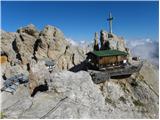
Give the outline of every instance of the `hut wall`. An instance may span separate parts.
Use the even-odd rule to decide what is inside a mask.
[[[125,56],[117,56],[118,60],[117,58],[118,61],[116,62],[122,62],[123,60],[127,60],[127,57]]]
[[[112,56],[108,57],[103,57],[99,59],[99,64],[108,64],[115,63],[122,62],[122,61],[127,59],[126,56]]]
[[[103,57],[99,59],[99,64],[106,64],[115,63],[117,61],[117,57],[116,56],[112,56],[110,57]]]

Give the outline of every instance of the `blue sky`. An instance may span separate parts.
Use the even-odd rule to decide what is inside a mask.
[[[111,11],[114,18],[113,23],[113,33],[123,37],[128,40],[139,39],[144,39],[149,38],[153,40],[158,40],[158,14],[159,16],[158,9],[158,2],[154,1],[140,1],[142,2],[135,1],[131,2],[123,1],[125,2],[120,1],[116,2],[116,1],[109,2],[107,1],[93,2],[89,1],[73,2],[75,1],[67,2],[59,2],[51,1],[45,2],[41,1],[37,2],[30,1],[22,2],[18,1],[16,2],[6,1],[1,3],[1,11],[2,9],[1,17],[2,21],[1,25],[2,29],[9,32],[12,31],[12,32],[23,26],[25,26],[31,23],[36,26],[38,30],[42,30],[45,25],[52,25],[57,27],[62,30],[65,36],[72,39],[76,41],[80,41],[84,40],[88,41],[92,41],[94,36],[94,32],[98,32],[102,29],[109,31],[109,28],[107,20],[109,12]]]

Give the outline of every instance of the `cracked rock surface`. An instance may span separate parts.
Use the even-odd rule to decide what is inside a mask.
[[[142,76],[145,74],[136,74],[131,76],[130,78],[117,80],[118,79],[111,79],[111,80],[99,85],[94,84],[90,76],[86,71],[82,71],[75,73],[67,71],[63,71],[63,72],[51,73],[52,82],[48,82],[49,86],[49,90],[44,92],[38,92],[34,97],[30,97],[28,90],[28,88],[21,85],[18,89],[14,95],[4,92],[1,93],[2,99],[2,111],[6,118],[49,118],[47,119],[54,118],[114,118],[158,118],[159,95],[153,88],[152,90],[153,85],[149,84]],[[137,84],[133,83],[133,79],[136,79],[136,83]],[[43,73],[39,71],[39,74]]]
[[[49,59],[56,60],[58,69],[60,70],[64,70],[69,69],[83,61],[85,58],[85,50],[84,50],[78,46],[75,46],[70,43],[64,35],[62,31],[55,27],[49,25],[45,26],[43,30],[39,31],[36,28],[33,24],[18,29],[17,32],[6,32],[2,30],[1,31],[1,36],[0,34],[1,40],[1,52],[7,53],[7,58],[9,59],[5,62],[10,64],[17,65],[21,64],[21,66],[25,66],[28,62],[34,60],[37,62],[41,60]]]
[[[159,118],[159,83],[158,69],[146,61],[144,63],[140,71],[127,78],[121,79],[110,79],[110,80],[100,84],[94,84],[88,72],[82,71],[74,73],[67,70],[81,63],[85,58],[85,51],[77,46],[71,45],[66,39],[63,34],[58,28],[48,25],[41,31],[38,31],[32,24],[25,27],[18,29],[17,32],[6,32],[1,29],[1,51],[7,55],[7,59],[5,59],[1,65],[1,87],[6,78],[9,78],[15,75],[22,73],[28,76],[27,65],[28,62],[32,63],[31,66],[33,73],[37,79],[38,86],[34,87],[43,88],[44,81],[46,81],[48,86],[47,91],[39,91],[31,98],[29,91],[29,86],[25,87],[23,84],[19,85],[17,91],[13,94],[6,92],[0,92],[1,98],[0,102],[1,114],[3,114],[3,118],[14,119],[22,118],[25,119],[38,118],[49,119],[60,118],[58,119],[69,118]],[[49,73],[48,69],[45,65],[45,60],[48,59],[56,60],[57,63],[55,69],[52,73]],[[119,39],[113,34],[114,41],[111,44],[113,50],[118,44],[120,50],[124,51],[125,42],[122,40],[118,43]],[[102,40],[105,40],[105,36],[109,33],[103,32]],[[85,66],[79,66],[80,68]]]

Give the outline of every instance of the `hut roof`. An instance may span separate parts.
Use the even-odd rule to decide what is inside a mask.
[[[126,56],[129,54],[127,53],[122,51],[116,50],[102,50],[98,51],[94,51],[87,53],[87,55],[90,54],[94,54],[95,56],[102,57],[116,56]]]

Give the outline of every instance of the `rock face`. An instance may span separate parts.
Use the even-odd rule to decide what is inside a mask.
[[[1,67],[2,73],[1,78],[1,82],[7,78],[11,77],[20,73],[30,76],[30,80],[36,79],[36,83],[34,85],[34,80],[30,82],[27,87],[20,85],[14,94],[15,95],[5,92],[0,93],[2,97],[1,104],[1,113],[3,113],[3,118],[12,118],[16,119],[21,118],[71,118],[159,118],[159,103],[158,71],[156,67],[147,62],[145,62],[139,73],[134,74],[130,77],[121,79],[112,79],[100,84],[94,84],[88,72],[82,71],[75,73],[66,70],[75,66],[85,59],[85,51],[77,46],[72,46],[66,39],[63,34],[58,28],[48,25],[41,31],[37,30],[34,25],[30,25],[19,29],[14,33],[9,33],[1,30],[1,57],[6,57],[0,60],[6,61],[1,63]],[[113,34],[112,35],[102,30],[100,38],[103,44],[108,41],[110,49],[117,49],[122,51],[126,51],[124,40]],[[45,64],[45,60],[49,59],[54,59],[57,64],[53,72],[51,74]],[[32,72],[28,70],[28,63],[29,61]],[[30,87],[33,93],[31,98]]]
[[[93,49],[96,51],[100,50],[99,49],[98,40],[98,33],[96,31],[94,39],[94,45]]]
[[[30,85],[30,89],[32,90],[39,85],[43,83],[44,83],[46,76],[46,74],[48,75],[49,73],[47,67],[46,65],[45,67],[45,61],[49,59],[51,60],[55,60],[56,62],[56,68],[55,66],[56,71],[67,70],[78,64],[85,59],[85,54],[83,50],[83,49],[78,46],[72,46],[66,39],[63,34],[58,28],[48,25],[41,31],[38,31],[35,26],[31,24],[25,27],[21,28],[18,29],[17,32],[6,32],[2,30],[1,31],[1,66],[2,70],[1,81],[1,85],[3,84],[4,78],[9,78],[21,73],[22,73],[28,76],[30,74],[28,70],[27,69],[27,65],[28,63],[32,63],[31,67],[33,71],[34,78],[38,78],[36,84],[33,84],[33,80]],[[42,74],[37,77],[37,69],[45,69]]]
[[[10,33],[3,31],[1,31],[1,52],[5,52],[7,55],[9,64],[14,65],[21,65],[22,67],[26,66],[27,63],[33,60],[37,61],[38,62],[39,60],[52,59],[56,60],[57,64],[57,69],[62,70],[68,69],[79,63],[85,59],[85,54],[81,48],[77,46],[78,47],[73,46],[68,42],[66,40],[63,34],[58,28],[48,25],[41,31],[39,32],[34,25],[31,24],[26,27],[21,28],[17,30],[18,31],[14,33]]]
[[[103,30],[101,30],[100,35],[101,48],[102,50],[105,49],[118,50],[127,52],[129,51],[126,51],[126,47],[124,39],[121,37],[119,37],[112,33],[112,34],[107,32]]]
[[[153,90],[154,85],[151,85],[144,76],[146,75],[143,72],[138,74],[133,75],[129,78],[125,79],[112,79],[109,81],[107,81],[103,84],[98,85],[94,84],[90,76],[87,72],[82,71],[75,73],[67,71],[55,73],[50,74],[50,78],[43,78],[47,79],[49,86],[49,90],[45,92],[38,92],[34,97],[30,97],[28,88],[21,85],[18,89],[14,95],[5,92],[1,93],[2,99],[2,113],[4,114],[4,118],[15,118],[13,119],[22,118],[49,118],[47,119],[54,118],[87,118],[158,118],[158,99],[159,97],[157,91]],[[44,73],[43,71],[39,69],[34,69],[37,71],[37,74],[41,79]],[[151,80],[158,82],[156,77]],[[52,82],[49,80],[52,79]],[[152,73],[149,74],[152,75]]]
[[[7,118],[105,118],[105,117],[101,111],[104,109],[105,103],[102,95],[98,88],[93,83],[88,73],[84,72],[80,72],[76,74],[68,71],[63,71],[65,72],[55,74],[54,77],[53,81],[50,85],[50,91],[45,93],[38,93],[34,98],[30,98],[29,95],[27,88],[20,86],[15,95],[14,96],[6,93],[2,93],[3,98],[2,103],[2,104],[7,102],[9,104],[6,104],[2,105],[2,110]],[[15,112],[10,112],[13,111]]]

